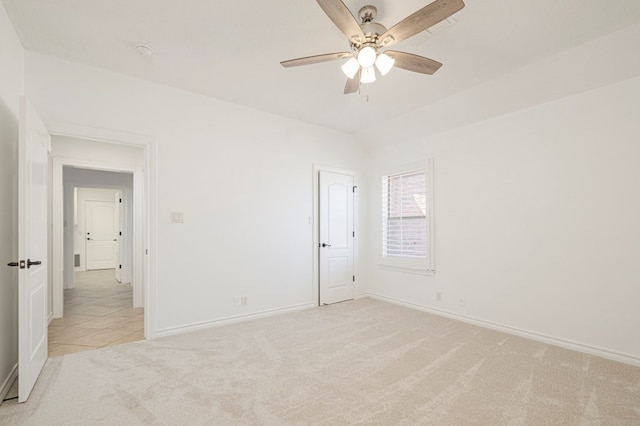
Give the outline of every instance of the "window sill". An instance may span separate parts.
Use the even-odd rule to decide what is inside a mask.
[[[429,276],[435,276],[435,270],[432,270],[416,268],[400,266],[389,265],[385,264],[378,264],[379,269],[388,270],[398,272],[415,274]]]

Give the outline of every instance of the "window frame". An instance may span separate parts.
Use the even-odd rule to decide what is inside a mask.
[[[378,264],[379,268],[384,269],[402,272],[426,275],[435,275],[434,238],[434,219],[433,162],[433,158],[427,158],[426,160],[409,163],[394,167],[380,170],[378,182],[378,193],[380,197],[378,213],[379,213],[378,230],[379,247],[378,254],[379,259]],[[425,216],[426,220],[425,227],[425,233],[426,255],[424,259],[413,259],[398,257],[387,257],[383,256],[384,239],[383,232],[385,224],[385,218],[383,210],[384,203],[383,196],[383,186],[385,178],[394,175],[414,173],[418,171],[424,171],[425,175],[425,189],[427,210]]]

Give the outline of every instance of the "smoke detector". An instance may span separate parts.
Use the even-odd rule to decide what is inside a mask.
[[[148,45],[144,44],[137,44],[135,47],[136,50],[141,56],[148,57],[152,56],[154,51],[152,47]]]

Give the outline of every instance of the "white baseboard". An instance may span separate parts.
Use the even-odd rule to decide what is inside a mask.
[[[18,364],[16,363],[9,374],[4,381],[0,387],[0,405],[1,405],[6,396],[17,377],[18,371]]]
[[[318,306],[310,302],[305,304],[295,305],[252,313],[220,318],[218,319],[185,325],[156,330],[156,337],[163,337],[201,330],[219,326],[241,322],[292,312],[314,308]]]
[[[368,297],[436,315],[491,329],[564,348],[602,357],[608,359],[636,366],[640,366],[640,357],[583,344],[543,334],[517,328],[489,321],[479,319],[429,307],[398,299],[372,293],[368,293]]]

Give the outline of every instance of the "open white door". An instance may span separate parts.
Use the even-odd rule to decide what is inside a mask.
[[[323,171],[319,171],[319,264],[320,304],[330,304],[353,299],[355,288],[353,271],[354,267],[353,184],[353,176],[345,174]]]
[[[50,149],[50,137],[44,125],[27,99],[23,97],[21,101],[19,148],[19,266],[19,355],[18,402],[25,402],[29,396],[48,356],[47,267],[47,175],[48,153]]]

